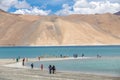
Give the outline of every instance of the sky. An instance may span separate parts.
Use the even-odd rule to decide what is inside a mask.
[[[0,0],[0,9],[1,9],[10,13],[17,14],[22,14],[39,15],[62,15],[79,14],[94,14],[98,13],[96,14],[109,13],[114,13],[120,11],[120,0]]]

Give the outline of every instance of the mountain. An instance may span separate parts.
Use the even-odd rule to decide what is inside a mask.
[[[120,11],[113,14],[117,15],[120,15]]]
[[[120,44],[120,26],[119,28],[120,22],[120,17],[115,15],[109,14],[105,14],[87,15],[78,15],[60,16],[42,16],[24,15],[19,15],[11,14],[1,11],[0,12],[0,46],[44,46],[48,45],[52,46],[71,45],[116,45]]]

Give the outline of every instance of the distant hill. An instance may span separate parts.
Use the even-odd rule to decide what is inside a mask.
[[[52,46],[65,45],[116,45],[120,44],[120,17],[115,15],[109,14],[105,14],[87,15],[78,15],[60,16],[41,16],[23,15],[18,15],[6,13],[5,12],[0,10],[0,46],[40,46],[40,45],[44,46],[48,45]]]
[[[1,9],[0,10],[0,11],[1,12],[6,12]]]
[[[117,15],[120,15],[120,11],[113,14]]]

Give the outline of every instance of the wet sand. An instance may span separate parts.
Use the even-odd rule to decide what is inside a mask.
[[[56,72],[56,74],[50,74],[49,75],[48,70],[41,71],[40,69],[31,69],[27,67],[24,67],[20,64],[23,62],[20,62],[16,63],[15,60],[11,59],[0,59],[0,80],[120,80],[120,77],[104,76],[99,75],[85,74],[80,73],[64,72]],[[43,60],[55,60],[55,58],[53,59],[40,59]],[[28,61],[35,61],[38,59],[31,59]]]

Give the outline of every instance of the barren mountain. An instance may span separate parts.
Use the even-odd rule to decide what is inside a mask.
[[[120,44],[120,16],[109,14],[105,14],[87,15],[78,15],[60,16],[40,16],[24,15],[20,15],[10,14],[0,10],[0,46],[23,46],[30,45],[34,46],[47,45],[116,45]]]
[[[113,14],[118,15],[120,16],[120,11]]]

